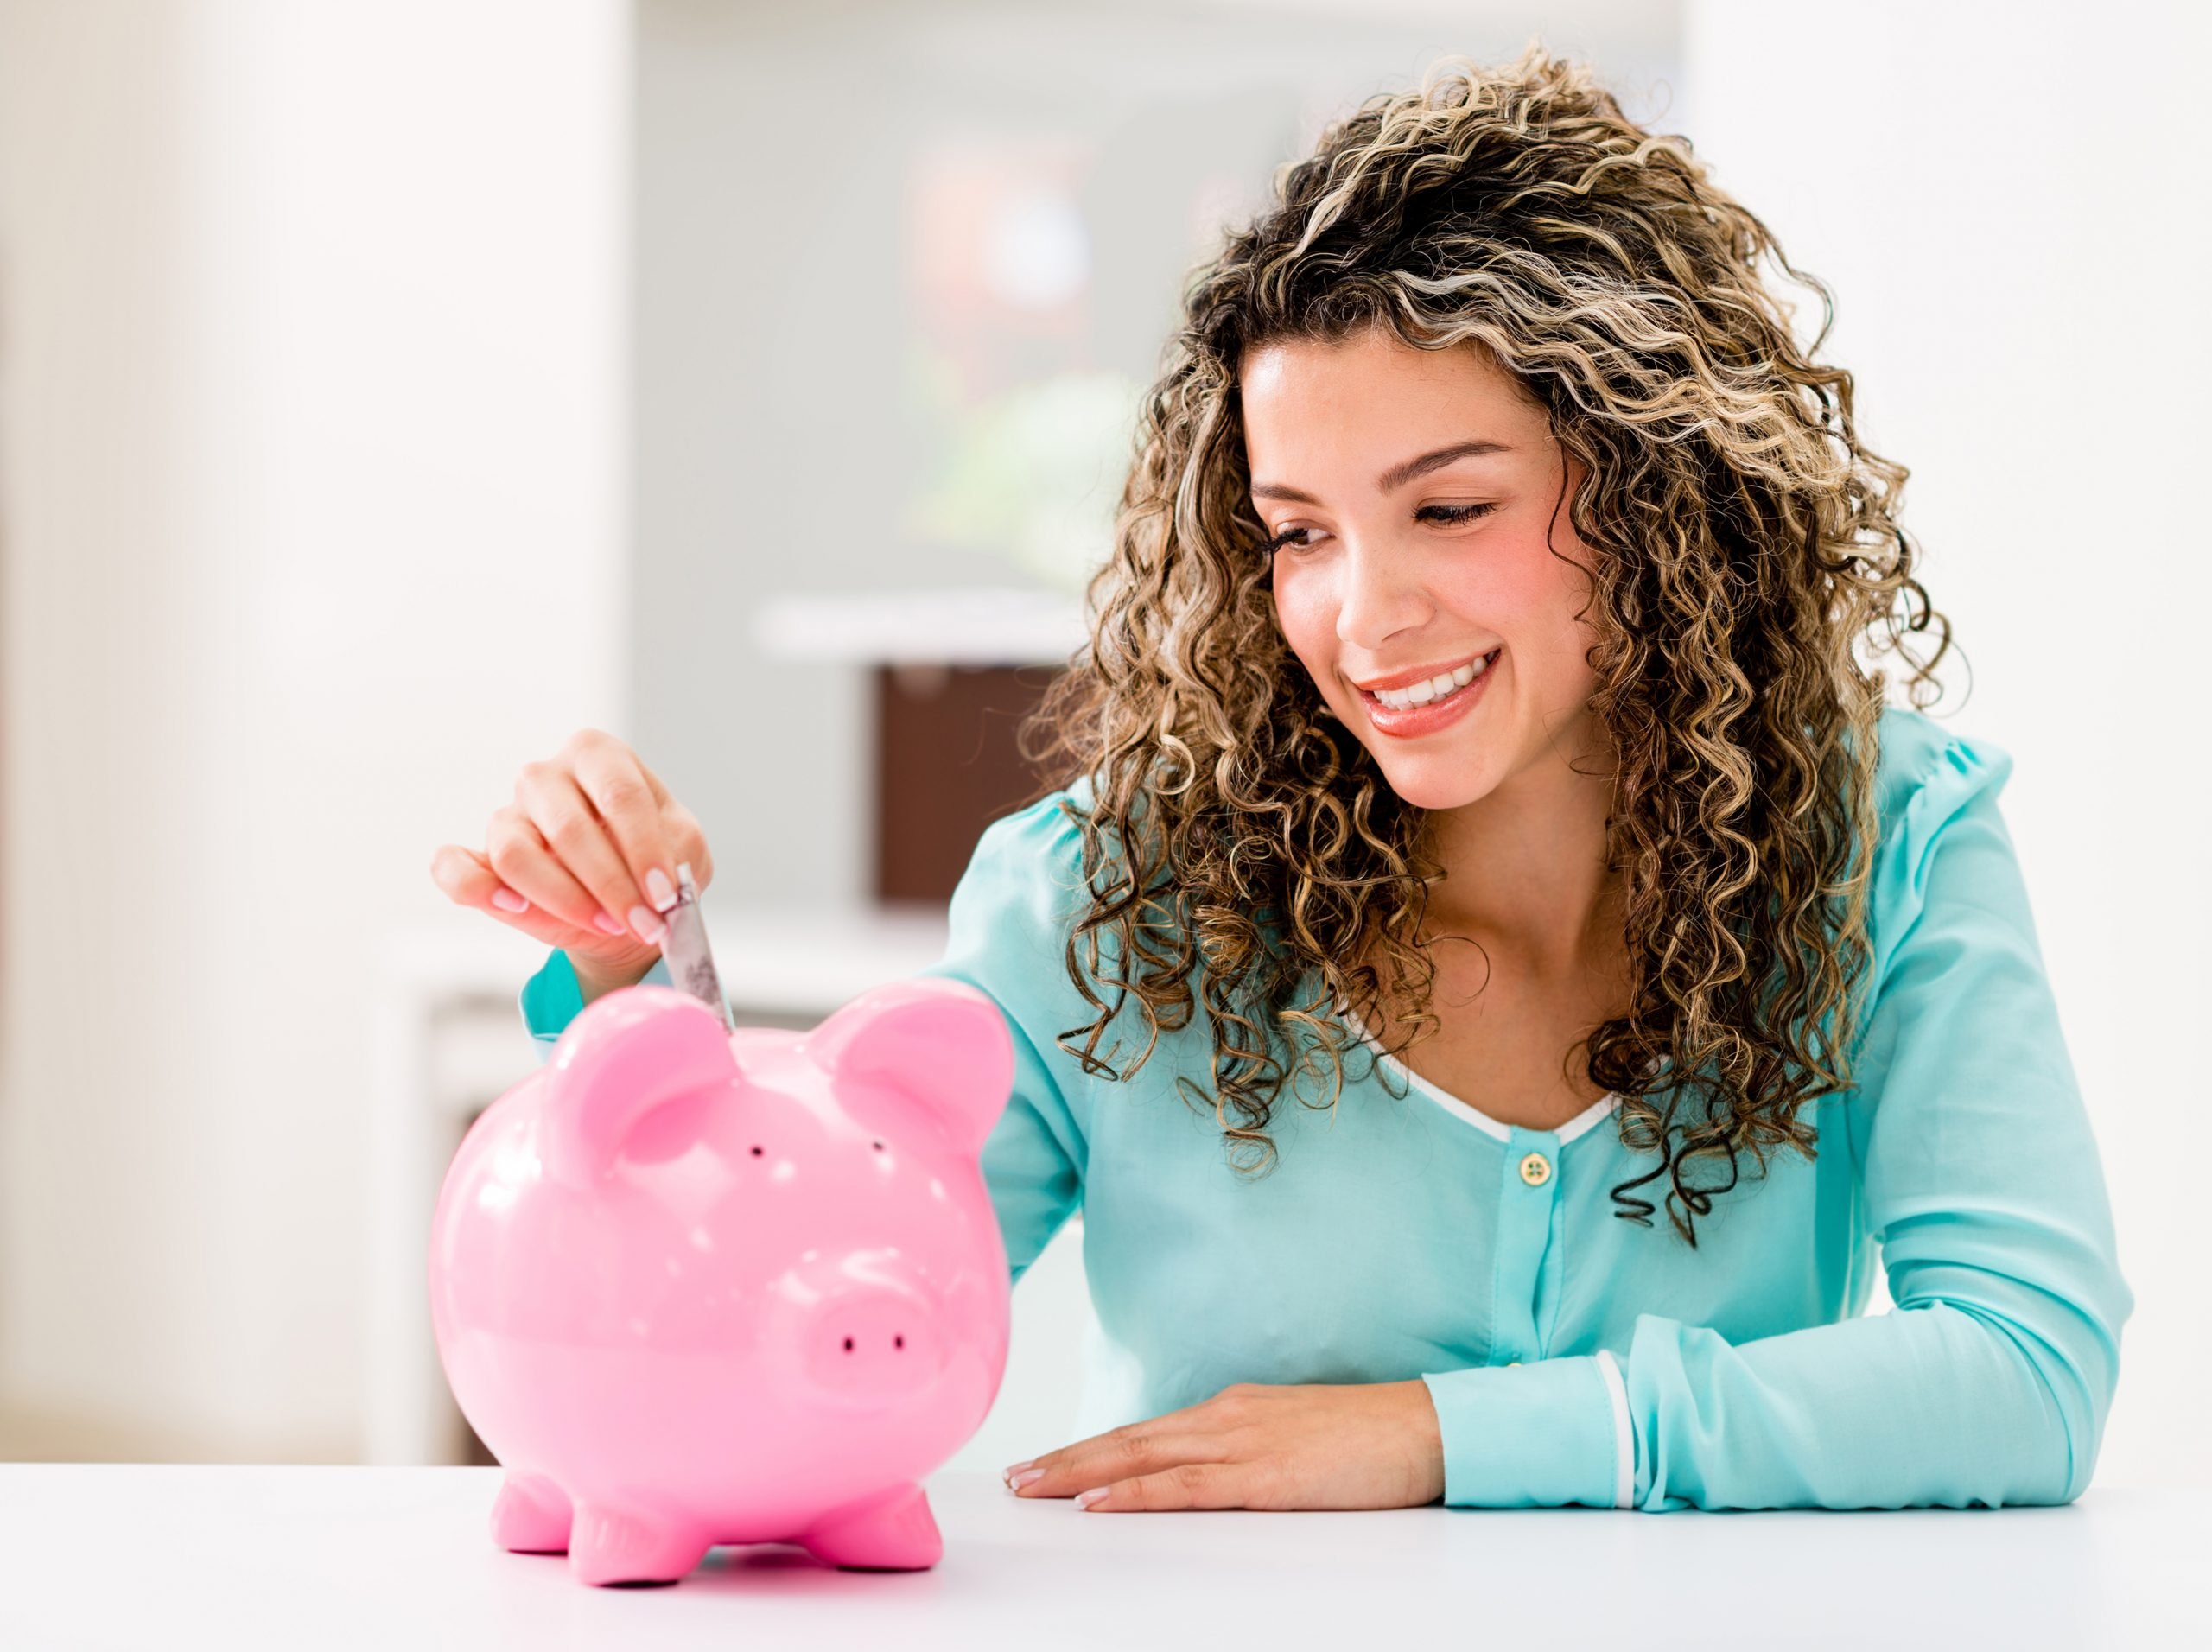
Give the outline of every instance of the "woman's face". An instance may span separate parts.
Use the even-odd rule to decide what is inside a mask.
[[[1478,801],[1535,766],[1555,766],[1590,750],[1587,702],[1597,681],[1586,657],[1599,632],[1575,615],[1588,598],[1590,556],[1568,522],[1561,486],[1584,473],[1549,435],[1546,414],[1487,353],[1472,346],[1424,352],[1379,329],[1338,344],[1272,343],[1246,353],[1239,372],[1253,506],[1273,538],[1273,591],[1281,630],[1337,716],[1370,748],[1398,796],[1423,810],[1450,810]]]

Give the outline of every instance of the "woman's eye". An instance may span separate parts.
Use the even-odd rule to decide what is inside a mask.
[[[1417,519],[1437,521],[1450,525],[1460,524],[1480,518],[1499,508],[1496,502],[1478,502],[1458,505],[1426,505],[1415,513]],[[1279,550],[1310,549],[1312,542],[1301,537],[1312,531],[1300,527],[1293,527],[1283,531],[1265,542],[1262,547],[1262,556],[1271,556]]]
[[[1436,513],[1433,519],[1451,524],[1459,524],[1476,519],[1499,508],[1494,502],[1482,502],[1459,505],[1434,505],[1423,507],[1417,516],[1426,518],[1432,512]]]

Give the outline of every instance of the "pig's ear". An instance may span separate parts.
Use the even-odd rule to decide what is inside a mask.
[[[1013,1083],[1013,1046],[1003,1013],[991,996],[963,982],[925,975],[874,988],[838,1010],[806,1036],[804,1048],[831,1076],[881,1086],[910,1098],[934,1120],[960,1152],[976,1154],[1004,1109]]]
[[[736,1064],[723,1023],[705,1004],[685,993],[657,984],[642,984],[609,993],[583,1008],[560,1036],[545,1076],[544,1135],[541,1153],[548,1176],[573,1188],[588,1191],[607,1171],[632,1128],[656,1108],[686,1096],[729,1086],[736,1077]]]

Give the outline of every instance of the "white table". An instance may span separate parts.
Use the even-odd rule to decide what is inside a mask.
[[[572,1582],[563,1558],[500,1552],[486,1527],[498,1469],[0,1464],[0,1645],[13,1652],[128,1648],[622,1649],[996,1652],[1007,1648],[1236,1649],[1471,1647],[1493,1652],[1533,1647],[2145,1648],[2212,1647],[2212,1605],[2201,1582],[2212,1543],[2212,1493],[2096,1490],[2067,1509],[1866,1514],[1649,1515],[1580,1510],[1510,1514],[1430,1508],[1369,1513],[1091,1514],[1064,1500],[1015,1500],[988,1474],[944,1471],[929,1483],[947,1552],[927,1573],[841,1573],[786,1545],[721,1549],[674,1587],[597,1590]]]

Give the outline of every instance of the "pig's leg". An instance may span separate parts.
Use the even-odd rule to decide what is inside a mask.
[[[849,1569],[923,1570],[935,1565],[942,1555],[943,1541],[921,1487],[910,1484],[896,1488],[859,1504],[849,1505],[824,1517],[796,1540],[823,1561]]]
[[[556,1483],[543,1474],[507,1471],[492,1512],[493,1536],[500,1546],[512,1552],[559,1554],[569,1548],[571,1523],[571,1501]]]
[[[694,1526],[581,1500],[577,1504],[569,1547],[571,1572],[577,1581],[593,1585],[676,1582],[696,1567],[711,1546],[707,1534]]]

